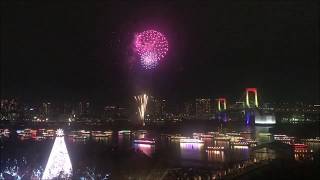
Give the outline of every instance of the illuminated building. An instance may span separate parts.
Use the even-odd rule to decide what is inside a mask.
[[[148,119],[152,121],[163,121],[165,119],[166,111],[166,100],[164,99],[159,99],[152,96],[149,96],[148,103],[147,115],[149,116]]]
[[[56,133],[56,137],[45,169],[43,174],[42,179],[46,179],[63,178],[70,178],[72,174],[72,166],[66,145],[64,139],[64,134],[62,129],[58,129]]]
[[[187,116],[191,116],[195,114],[195,111],[194,104],[190,102],[186,102],[185,104],[184,102],[184,114]]]
[[[51,114],[51,103],[49,102],[45,102],[47,103],[42,103],[42,112],[44,116],[48,116],[49,114],[50,112]]]
[[[117,116],[117,112],[116,109],[118,109],[114,106],[106,106],[104,109],[103,115],[105,120],[110,121],[114,120]]]
[[[18,120],[21,115],[18,109],[18,104],[16,100],[14,99],[8,100],[10,99],[1,99],[0,117],[0,120]]]
[[[275,116],[270,114],[266,115],[261,115],[258,113],[256,113],[255,116],[255,124],[267,125],[271,125],[276,124],[276,121]]]
[[[211,106],[210,102],[211,102],[209,98],[197,98],[196,101],[196,116],[199,117],[209,117],[209,116],[211,112]]]
[[[311,119],[305,117],[305,114],[301,113],[296,113],[294,114],[290,114],[281,118],[281,123],[297,124],[302,123],[311,122]]]
[[[78,106],[78,115],[82,115],[83,113],[83,104],[81,101]]]
[[[257,89],[255,88],[246,88],[246,105],[249,109],[250,108],[258,107],[258,100]],[[254,99],[253,101],[251,97],[250,99],[250,94],[253,93],[254,95]]]
[[[88,102],[86,102],[84,112],[86,114],[90,114],[90,103]]]

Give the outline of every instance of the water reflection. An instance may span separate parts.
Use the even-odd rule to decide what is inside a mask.
[[[265,147],[254,151],[253,152],[253,156],[256,161],[267,160],[276,159],[276,152],[273,150]]]
[[[138,150],[142,152],[146,155],[150,157],[151,157],[155,150],[155,145],[147,144],[134,144],[135,151],[136,150]]]
[[[305,144],[314,152],[320,152],[320,143],[318,142],[306,142]]]
[[[111,136],[107,136],[109,137],[92,137],[92,140],[96,142],[101,143],[110,144],[112,140]]]
[[[249,154],[250,150],[249,150],[248,146],[233,146],[231,150],[232,151],[232,155],[231,159],[234,161],[241,161],[248,160],[249,158]]]
[[[207,153],[208,161],[217,162],[225,162],[225,152],[223,151],[211,150],[207,150]]]
[[[73,143],[86,144],[88,140],[87,138],[69,138],[69,142],[70,141]]]
[[[121,146],[129,146],[131,143],[131,135],[129,134],[119,134],[118,137],[118,144]]]
[[[256,126],[255,129],[255,140],[259,142],[259,144],[261,144],[268,143],[272,141],[271,135],[269,131],[269,130],[271,127]]]
[[[144,133],[138,133],[134,136],[138,139],[142,139],[146,138],[146,134]]]
[[[180,148],[181,158],[184,159],[197,160],[202,160],[201,153],[203,149],[204,145],[199,143],[180,143]]]

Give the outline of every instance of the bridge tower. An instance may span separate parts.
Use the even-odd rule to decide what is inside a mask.
[[[246,96],[246,107],[249,108],[258,108],[258,100],[257,89],[255,88],[246,88],[246,92],[245,90]],[[250,94],[252,94],[253,92],[253,99]]]
[[[227,107],[226,109],[226,98],[220,98],[216,99],[217,103],[217,107],[219,112],[222,111],[226,111]]]

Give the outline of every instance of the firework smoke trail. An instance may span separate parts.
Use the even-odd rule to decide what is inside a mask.
[[[136,37],[135,42],[135,46],[138,53],[141,57],[141,62],[142,66],[146,69],[152,69],[156,67],[161,59],[164,57],[168,50],[168,42],[165,36],[159,32],[154,30],[148,30],[137,34]]]
[[[145,94],[137,96],[134,97],[136,101],[137,101],[139,105],[138,106],[139,116],[142,122],[143,126],[145,125],[144,118],[146,110],[148,100],[148,96]]]

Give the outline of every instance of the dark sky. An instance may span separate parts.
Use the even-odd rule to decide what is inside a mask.
[[[40,101],[48,99],[54,101],[74,101],[86,99],[109,103],[124,102],[133,95],[144,89],[148,89],[154,95],[171,99],[182,100],[198,97],[213,97],[224,96],[234,101],[240,99],[245,87],[257,87],[261,98],[264,102],[301,101],[314,103],[319,100],[319,32],[318,3],[311,1],[304,3],[296,1],[280,2],[238,2],[222,4],[218,3],[182,3],[185,1],[170,3],[135,3],[123,2],[119,3],[85,2],[64,3],[59,1],[55,3],[45,3],[41,1],[19,2],[1,1],[1,96],[18,97],[27,101]],[[132,41],[135,33],[148,29],[154,29],[160,31],[167,36],[169,43],[169,52],[155,71],[146,73],[139,67],[138,58],[132,51]]]

